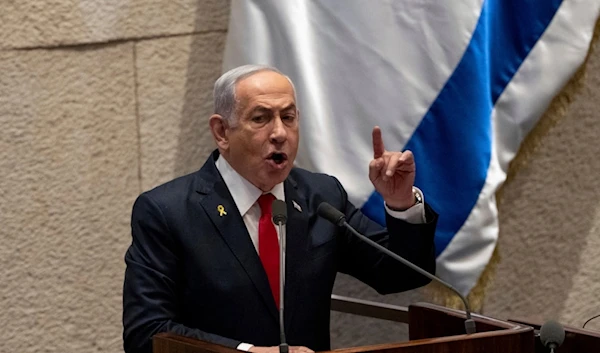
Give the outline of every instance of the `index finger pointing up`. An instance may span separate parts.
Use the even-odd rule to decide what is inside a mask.
[[[375,126],[372,132],[373,150],[375,160],[376,159],[382,156],[385,151],[384,143],[383,142],[381,130],[379,126]]]

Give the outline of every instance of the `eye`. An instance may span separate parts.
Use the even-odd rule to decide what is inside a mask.
[[[282,120],[289,122],[293,122],[296,118],[296,116],[294,115],[286,115],[282,117]]]
[[[266,116],[264,115],[259,115],[257,116],[253,116],[251,119],[252,122],[257,123],[261,123],[266,121]]]

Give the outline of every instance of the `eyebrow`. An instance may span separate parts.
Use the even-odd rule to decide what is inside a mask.
[[[296,110],[296,105],[293,103],[292,103],[286,107],[282,109],[282,111],[295,110]]]
[[[252,111],[252,113],[261,112],[270,112],[271,110],[272,109],[262,106],[256,106]],[[296,110],[296,105],[293,103],[292,102],[291,104],[280,110],[283,111]]]

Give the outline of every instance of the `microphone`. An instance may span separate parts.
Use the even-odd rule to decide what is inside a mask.
[[[465,325],[466,334],[476,333],[476,322],[472,319],[469,305],[465,297],[455,288],[441,279],[431,274],[391,251],[358,232],[346,222],[344,214],[326,202],[323,202],[318,206],[317,211],[318,215],[338,226],[342,226],[348,229],[353,234],[362,240],[410,268],[426,277],[439,283],[448,288],[458,295],[464,303],[466,316]]]
[[[564,340],[565,336],[565,331],[562,325],[555,321],[551,320],[546,322],[541,326],[540,331],[540,340],[542,344],[552,352],[562,344]]]
[[[284,201],[275,199],[272,204],[272,222],[277,225],[279,229],[280,239],[279,243],[280,257],[279,289],[280,291],[279,310],[280,338],[279,353],[289,353],[289,347],[286,340],[284,325],[284,293],[285,259],[284,255],[286,239],[286,230],[285,225],[287,221],[287,207]]]
[[[284,201],[275,199],[272,204],[272,220],[274,224],[281,225],[285,225],[287,221],[287,206],[285,202]]]

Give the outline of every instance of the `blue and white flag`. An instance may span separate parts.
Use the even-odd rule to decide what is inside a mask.
[[[555,96],[584,61],[600,9],[599,0],[389,0],[383,1],[347,0],[233,0],[223,69],[251,63],[273,65],[291,77],[296,85],[301,119],[301,141],[297,166],[337,176],[348,192],[352,202],[377,221],[383,222],[383,204],[368,178],[368,163],[373,158],[371,132],[374,125],[381,126],[387,150],[412,150],[416,160],[416,185],[424,191],[425,198],[440,215],[435,241],[439,275],[466,295],[474,286],[492,255],[499,234],[495,193],[506,177],[507,170],[521,143]]]

